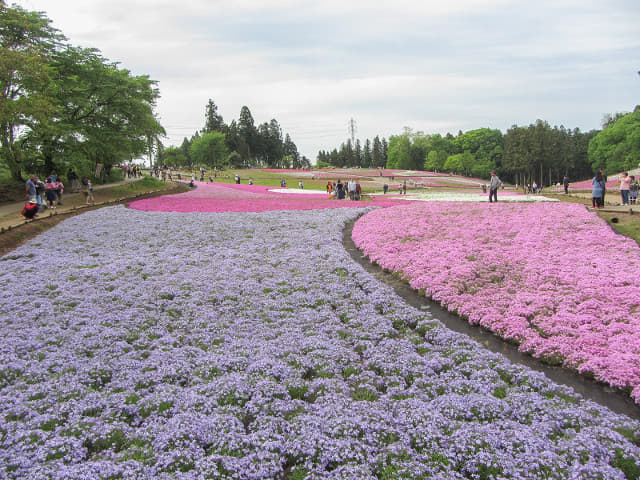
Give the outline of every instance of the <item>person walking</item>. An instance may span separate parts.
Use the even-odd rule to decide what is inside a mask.
[[[602,191],[602,195],[601,206],[604,206],[605,202],[606,187],[606,183],[608,179],[605,173],[604,172],[603,168],[600,168],[599,171],[604,182],[604,186]]]
[[[84,195],[86,200],[86,204],[89,205],[89,204],[94,205],[95,203],[93,192],[93,188],[88,176],[84,176],[81,181],[82,187],[82,191]]]
[[[58,201],[57,199],[57,205],[63,205],[62,201],[62,197],[64,190],[64,186],[62,182],[61,183],[60,178],[59,178],[53,183],[55,183]]]
[[[26,194],[27,196],[27,201],[30,203],[37,203],[37,196],[36,185],[37,177],[32,173],[25,183]]]
[[[497,202],[497,191],[499,187],[503,186],[503,182],[497,176],[495,171],[491,171],[491,177],[489,187],[489,202],[492,203],[493,201]]]
[[[45,188],[46,195],[46,199],[48,203],[48,206],[51,210],[56,209],[57,195],[57,186],[53,178],[56,177],[51,176],[47,178],[47,182]]]
[[[354,179],[350,179],[347,185],[348,189],[348,192],[350,200],[355,200],[356,188],[356,183]]]
[[[629,194],[630,190],[631,178],[629,177],[628,172],[623,172],[622,176],[620,180],[620,191],[621,195],[622,205],[629,205]]]
[[[596,174],[592,181],[593,188],[592,189],[592,208],[603,208],[604,203],[603,202],[605,187],[606,182],[605,181],[602,174],[602,170],[599,170]]]
[[[631,180],[629,194],[629,201],[631,205],[633,205],[637,204],[638,192],[639,194],[640,187],[640,183],[633,174],[630,177]]]
[[[563,179],[563,185],[565,194],[568,194],[569,180],[568,176],[565,175]]]

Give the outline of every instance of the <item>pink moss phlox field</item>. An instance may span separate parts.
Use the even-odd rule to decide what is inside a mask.
[[[254,212],[292,210],[304,210],[361,206],[387,206],[396,204],[393,200],[379,199],[371,201],[354,203],[346,200],[328,199],[325,193],[311,194],[307,193],[303,195],[295,193],[287,194],[271,192],[272,187],[253,185],[218,183],[195,182],[197,189],[177,195],[163,196],[135,201],[130,204],[131,208],[147,211],[182,212]]]
[[[360,249],[383,268],[402,274],[412,286],[475,324],[479,324],[520,345],[520,349],[554,364],[560,363],[616,387],[629,389],[636,403],[640,403],[640,254],[638,243],[616,233],[602,220],[583,206],[574,204],[465,204],[461,202],[412,202],[401,206],[371,211],[356,222],[353,231],[353,240]]]

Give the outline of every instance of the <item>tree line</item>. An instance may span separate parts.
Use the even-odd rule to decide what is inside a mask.
[[[317,163],[318,167],[351,167],[374,168],[385,167],[387,163],[387,157],[388,145],[386,139],[377,136],[372,140],[366,139],[363,146],[359,139],[351,140],[341,144],[340,149],[334,149],[330,151],[320,150],[317,156]]]
[[[42,12],[27,11],[18,6],[7,6],[4,0],[0,0],[0,164],[8,168],[13,179],[20,181],[29,173],[66,172],[70,167],[82,174],[108,172],[113,165],[136,158],[148,152],[165,132],[153,112],[159,95],[157,83],[145,75],[136,75],[103,57],[97,49],[73,46]]]
[[[201,131],[196,131],[190,139],[185,137],[180,147],[163,148],[158,152],[157,161],[160,165],[187,166],[201,165],[212,169],[261,167],[278,168],[310,168],[310,160],[299,154],[297,147],[288,133],[284,134],[276,118],[257,126],[247,105],[242,107],[237,121],[233,119],[228,126],[218,112],[218,107],[210,98],[205,109],[205,125]]]
[[[384,142],[383,155],[373,156],[364,149],[351,147],[351,141],[330,152],[322,151],[318,152],[318,165],[381,167],[390,169],[421,170],[452,173],[479,178],[488,178],[493,170],[505,181],[521,185],[535,182],[541,185],[549,185],[559,182],[567,175],[572,181],[591,177],[595,171],[601,168],[609,175],[637,168],[640,160],[640,107],[636,106],[632,113],[619,113],[605,116],[602,129],[582,133],[579,128],[568,129],[563,126],[550,126],[548,122],[541,120],[527,126],[511,126],[504,135],[499,129],[481,128],[455,135],[426,134],[406,127],[402,134],[389,137],[388,147]]]

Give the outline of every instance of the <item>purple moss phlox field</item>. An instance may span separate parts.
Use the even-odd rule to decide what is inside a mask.
[[[415,289],[420,290],[473,323],[479,324],[520,345],[520,349],[554,363],[560,363],[614,386],[628,389],[636,402],[640,402],[640,253],[637,242],[617,234],[602,220],[583,206],[574,204],[479,204],[472,207],[459,203],[419,203],[373,211],[358,220],[353,230],[353,240],[372,261],[389,270],[401,273]]]
[[[343,225],[366,210],[352,209],[251,213],[164,213],[109,207],[70,218],[0,260],[0,479],[29,479],[344,479],[403,478],[622,479],[640,465],[640,423],[583,399],[522,366],[513,365],[464,336],[450,331],[428,314],[412,308],[350,258],[341,243]]]

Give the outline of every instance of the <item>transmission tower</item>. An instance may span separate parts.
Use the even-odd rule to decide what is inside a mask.
[[[352,117],[349,122],[349,124],[348,128],[351,139],[351,144],[353,148],[355,145],[355,134],[357,129],[355,120]]]

